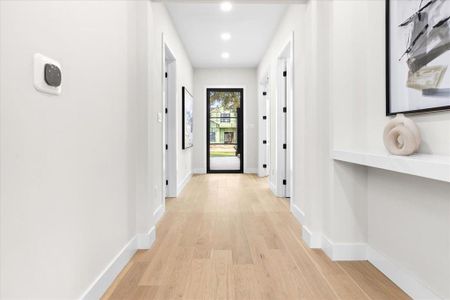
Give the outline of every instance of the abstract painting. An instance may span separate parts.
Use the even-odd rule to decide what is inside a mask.
[[[387,99],[386,112],[388,116],[399,113],[416,113],[450,109],[450,0],[387,0],[386,9],[387,24],[386,28],[387,40]]]
[[[193,147],[193,112],[194,100],[192,95],[188,91],[185,87],[182,87],[182,115],[183,119],[182,122],[182,149],[187,149]]]

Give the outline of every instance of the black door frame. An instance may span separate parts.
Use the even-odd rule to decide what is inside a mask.
[[[244,88],[207,88],[206,93],[206,102],[207,106],[206,113],[207,139],[206,143],[207,165],[207,173],[244,173],[244,126],[243,128],[244,120]],[[211,170],[210,167],[210,91],[215,92],[239,92],[241,96],[240,99],[240,107],[238,110],[237,127],[238,143],[238,149],[240,156],[240,170]]]

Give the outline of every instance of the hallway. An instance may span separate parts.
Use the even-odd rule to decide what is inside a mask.
[[[122,299],[235,299],[450,300],[450,0],[64,0],[0,0],[0,300],[33,299],[77,300]]]
[[[284,199],[273,197],[268,188],[267,179],[261,179],[253,175],[198,175],[194,176],[180,196],[167,200],[166,213],[157,227],[157,238],[151,250],[139,250],[106,293],[102,299],[288,299],[410,299],[407,295],[368,262],[333,262],[320,250],[309,249],[300,238],[301,227],[289,210],[289,204]]]

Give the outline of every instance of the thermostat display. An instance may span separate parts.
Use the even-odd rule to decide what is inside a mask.
[[[55,87],[59,87],[61,84],[61,72],[59,68],[55,65],[51,64],[45,64],[44,73],[44,78],[46,83],[50,86]]]

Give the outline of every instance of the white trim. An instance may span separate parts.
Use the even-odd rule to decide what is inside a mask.
[[[367,260],[367,244],[363,243],[335,243],[325,236],[322,236],[322,249],[332,261],[356,261]]]
[[[392,260],[384,256],[366,244],[364,243],[335,243],[323,235],[311,232],[306,226],[303,226],[303,239],[310,248],[321,248],[332,261],[360,261],[367,260],[411,297],[414,299],[430,300],[435,299],[443,299],[438,296],[418,278],[410,272],[400,267]]]
[[[272,193],[276,196],[278,196],[277,193],[276,185],[271,181],[269,179],[269,186]]]
[[[392,260],[381,254],[365,243],[336,243],[319,233],[314,233],[306,226],[302,226],[302,238],[309,247],[315,249],[322,249],[331,260],[336,261],[360,261],[367,260],[413,299],[431,300],[438,299],[443,299],[438,296],[425,284],[412,273],[400,267]],[[296,206],[292,204],[291,210],[298,220],[302,218],[302,211]]]
[[[303,225],[302,228],[302,237],[305,242],[309,247],[314,249],[318,249],[322,248],[322,235],[319,233],[314,233],[310,230],[309,230],[307,226]]]
[[[152,226],[150,230],[146,233],[142,234],[137,234],[137,249],[142,250],[150,249],[156,239],[156,227],[154,226]]]
[[[332,241],[327,237],[320,233],[316,233],[311,231],[307,226],[302,226],[302,237],[305,242],[310,248],[317,249],[322,249],[327,256],[333,261],[356,261],[367,260],[367,244],[363,243],[336,243]]]
[[[192,170],[193,174],[206,174],[207,172],[206,173],[206,168],[196,168]]]
[[[155,224],[159,224],[158,223],[160,220],[164,215],[165,211],[165,207],[164,205],[160,205],[154,212],[153,214],[155,222]]]
[[[192,177],[192,173],[188,173],[186,176],[178,186],[177,191],[177,196],[182,192],[185,187]]]
[[[442,299],[434,293],[425,285],[411,273],[401,268],[392,261],[369,246],[367,248],[368,259],[370,263],[371,263],[391,280],[411,297],[414,299],[425,299],[429,300],[434,299]]]
[[[258,169],[256,168],[245,168],[244,173],[247,174],[256,174],[258,173]]]
[[[89,287],[86,292],[79,298],[85,300],[93,300],[100,299],[113,282],[114,280],[126,265],[135,253],[137,249],[137,238],[136,236],[127,243],[107,266]]]
[[[305,213],[295,204],[291,200],[291,213],[295,216],[297,220],[301,225],[305,223]]]
[[[80,299],[85,300],[96,300],[101,298],[119,274],[125,267],[138,249],[150,249],[153,245],[156,239],[156,234],[155,225],[146,233],[142,234],[138,234],[131,239],[119,252],[111,261],[94,281],[81,296]]]

